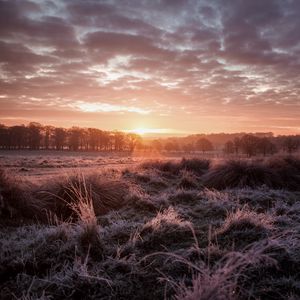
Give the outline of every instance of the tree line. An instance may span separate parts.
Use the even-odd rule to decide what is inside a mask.
[[[300,136],[298,135],[291,136],[267,137],[259,137],[250,134],[246,134],[240,138],[238,136],[232,140],[226,142],[223,149],[226,154],[244,154],[248,157],[251,157],[260,154],[264,156],[271,154],[274,154],[280,151],[284,151],[290,154],[297,151],[300,146]]]
[[[106,131],[94,128],[87,128],[73,127],[68,129],[60,127],[49,126],[49,125],[44,126],[39,123],[31,122],[27,126],[23,125],[7,126],[0,124],[0,149],[13,150],[29,149],[32,150],[39,150],[43,149],[48,150],[61,150],[84,151],[133,151],[141,142],[141,138],[139,135],[132,133],[126,133],[118,131]]]
[[[143,140],[138,134],[132,133],[126,133],[118,131],[106,131],[95,128],[87,128],[73,127],[68,129],[46,125],[44,126],[39,123],[31,122],[27,126],[23,125],[7,126],[0,124],[0,149],[11,150],[19,150],[23,149],[36,150],[60,150],[83,151],[134,151],[135,149],[147,151],[170,152],[198,152],[205,153],[213,151],[222,152],[227,155],[245,155],[249,157],[260,155],[266,156],[280,151],[284,151],[290,153],[296,152],[300,147],[300,135],[282,136],[274,137],[272,133],[261,133],[245,134],[241,133],[233,134],[217,134],[205,135],[199,134],[185,137],[169,138],[150,140]]]
[[[214,151],[221,151],[227,155],[243,155],[250,157],[257,155],[271,155],[281,151],[286,152],[290,154],[297,151],[300,147],[300,135],[281,136],[275,137],[271,133],[263,134],[231,134],[235,138],[225,140],[223,144],[219,142],[213,143],[211,140],[217,141],[217,134],[212,134],[212,140],[208,134],[206,138],[202,135],[198,135],[181,138],[171,138],[166,140],[158,139],[153,141],[151,146],[158,151],[174,151],[191,152],[200,151],[203,153]],[[220,134],[222,140],[226,139],[226,134]]]

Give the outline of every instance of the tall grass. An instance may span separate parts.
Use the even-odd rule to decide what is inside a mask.
[[[255,246],[249,249],[246,253],[230,252],[226,255],[212,268],[205,268],[199,271],[198,268],[190,286],[183,284],[179,285],[175,299],[180,300],[226,300],[247,299],[252,296],[251,291],[244,289],[239,285],[239,281],[247,269],[258,266],[262,268],[276,265],[276,260],[270,256],[264,253],[268,246],[268,245],[259,247]]]
[[[99,227],[97,223],[97,220],[93,203],[91,187],[88,187],[85,177],[81,174],[82,175],[78,175],[78,180],[74,182],[70,182],[67,193],[71,198],[73,197],[72,202],[68,204],[78,217],[80,226],[79,244],[83,250],[94,257],[102,254],[102,244],[99,232]]]
[[[121,181],[105,179],[99,175],[93,174],[84,177],[84,180],[81,173],[79,173],[70,177],[62,178],[52,182],[48,183],[37,190],[35,195],[49,206],[47,207],[60,218],[65,219],[72,217],[78,217],[78,215],[74,214],[72,207],[81,201],[82,193],[86,193],[86,189],[88,189],[90,201],[92,202],[95,214],[96,215],[102,215],[111,210],[118,209],[125,205],[129,188],[127,184]]]

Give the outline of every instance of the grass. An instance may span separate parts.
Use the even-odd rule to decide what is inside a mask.
[[[142,164],[141,167],[145,169],[156,169],[164,173],[168,173],[174,175],[178,175],[180,171],[184,170],[192,172],[198,175],[202,175],[209,168],[210,164],[211,163],[207,160],[200,159],[196,158],[188,159],[183,158],[182,160],[178,161],[149,161]]]
[[[265,185],[271,188],[281,188],[282,184],[278,175],[272,170],[260,163],[256,163],[244,161],[236,161],[232,160],[222,164],[218,165],[211,169],[208,173],[203,176],[203,183],[206,187],[218,189],[235,188],[249,187],[253,188]]]
[[[224,222],[221,227],[216,230],[215,235],[215,239],[225,247],[234,248],[241,248],[246,246],[258,240],[266,238],[273,228],[273,220],[271,216],[263,213],[259,214],[246,208],[242,208],[228,214]]]
[[[287,173],[295,179],[299,174],[299,160],[289,157],[270,159],[258,162],[242,161],[221,162],[218,166],[196,159],[167,162],[147,162],[140,166],[121,171],[92,174],[75,174],[66,178],[56,177],[43,184],[33,184],[2,170],[0,176],[1,221],[0,228],[0,299],[183,299],[187,300],[228,299],[299,299],[300,239],[300,217],[299,192],[294,185],[282,180]]]

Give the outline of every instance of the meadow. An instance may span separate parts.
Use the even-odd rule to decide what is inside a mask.
[[[118,154],[42,152],[9,152],[1,151],[0,159],[0,299],[174,299],[178,300],[273,299],[300,299],[300,159],[296,156],[274,156],[256,159],[206,159],[202,157],[174,157],[144,158]]]

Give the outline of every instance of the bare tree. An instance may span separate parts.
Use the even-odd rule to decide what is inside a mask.
[[[241,148],[248,157],[251,157],[255,155],[257,151],[259,140],[260,139],[254,136],[255,135],[245,134],[240,140],[240,142]]]
[[[225,143],[224,148],[223,150],[225,154],[231,154],[235,153],[235,148],[234,143],[235,142],[229,141]]]
[[[237,156],[239,153],[239,151],[241,147],[241,141],[239,137],[235,137],[237,138],[234,138],[233,143],[234,147],[234,151]]]
[[[121,132],[116,131],[114,134],[114,150],[119,151],[120,151],[124,150],[125,142],[125,134]]]
[[[196,149],[202,151],[204,154],[207,151],[211,151],[213,150],[213,146],[211,142],[208,139],[204,138],[199,138],[201,139],[197,140],[196,145]]]
[[[66,130],[63,128],[56,128],[55,127],[53,136],[54,140],[54,143],[56,150],[63,150],[66,140],[67,134]]]
[[[42,136],[41,134],[42,126],[40,123],[32,122],[28,124],[28,132],[29,148],[33,150],[37,150],[40,149],[40,145]]]
[[[130,133],[127,136],[127,140],[129,151],[133,152],[137,146],[139,146],[140,143],[141,145],[141,140],[142,140],[140,136],[138,134]]]
[[[290,155],[293,152],[297,151],[297,148],[298,150],[300,144],[300,140],[299,136],[288,136],[283,139],[283,147]]]
[[[81,139],[81,129],[78,127],[72,127],[72,128],[68,130],[69,140],[69,146],[70,150],[77,151],[79,150]]]

